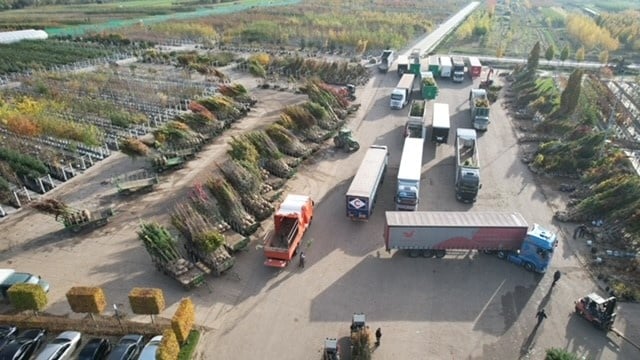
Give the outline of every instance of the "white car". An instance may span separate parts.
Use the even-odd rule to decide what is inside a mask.
[[[156,358],[156,354],[161,342],[163,337],[160,335],[153,337],[144,347],[138,359],[139,360],[155,360]]]
[[[46,345],[42,351],[35,357],[35,360],[64,360],[71,359],[72,355],[77,348],[79,348],[81,341],[81,333],[76,331],[65,331],[59,335],[52,341]]]

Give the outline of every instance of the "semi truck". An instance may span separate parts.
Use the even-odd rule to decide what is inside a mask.
[[[378,70],[383,73],[387,73],[390,68],[394,60],[395,56],[395,52],[390,49],[386,49],[388,50],[383,50],[380,63],[378,65]]]
[[[469,203],[476,201],[478,192],[481,187],[480,180],[480,168],[476,131],[472,129],[458,128],[456,140],[456,163],[455,186],[455,192],[457,200]]]
[[[450,126],[449,105],[442,103],[434,103],[433,106],[432,129],[431,130],[431,140],[437,144],[447,143],[448,141]]]
[[[458,83],[460,83],[464,81],[465,75],[465,65],[464,60],[460,57],[453,57],[452,60],[452,81]]]
[[[443,258],[448,250],[476,250],[495,255],[502,259],[506,259],[531,271],[542,273],[546,271],[554,253],[557,242],[556,235],[537,224],[532,225],[531,230],[525,219],[519,213],[513,212],[410,212],[397,212],[387,211],[385,215],[386,221],[384,232],[385,250],[403,250],[413,257],[417,256]]]
[[[433,73],[430,71],[422,71],[420,74],[421,91],[422,99],[427,100],[432,100],[436,98],[438,94],[438,88]]]
[[[406,55],[399,55],[397,59],[397,72],[399,76],[401,76],[406,73],[410,72],[410,64],[409,57]]]
[[[426,118],[427,104],[425,100],[413,100],[410,107],[409,114],[408,118],[405,125],[404,137],[415,138],[419,138],[424,139],[426,135],[426,125],[425,127]]]
[[[346,215],[352,220],[368,220],[372,214],[380,184],[383,182],[387,167],[389,155],[387,146],[377,145],[371,145],[367,151],[364,158],[357,171],[346,194]]]
[[[439,58],[440,70],[440,77],[443,78],[450,78],[452,75],[452,62],[450,57],[446,56],[442,56]]]
[[[403,148],[399,170],[397,180],[397,187],[396,194],[394,198],[396,205],[395,209],[401,211],[416,211],[418,206],[419,198],[420,182],[422,163],[423,145],[424,141],[420,138],[411,138],[409,137],[405,139]]]
[[[486,89],[471,89],[470,91],[469,100],[471,119],[474,129],[481,131],[486,131],[490,122],[489,115],[490,110],[489,106],[490,106]]]
[[[430,56],[428,59],[428,71],[430,71],[435,77],[440,76],[440,64],[438,58],[434,56]]]
[[[469,74],[472,80],[480,76],[482,71],[482,65],[480,61],[477,57],[470,57],[468,58],[469,64]]]
[[[266,237],[264,245],[265,265],[270,267],[283,268],[289,264],[295,256],[302,239],[312,220],[314,208],[314,202],[309,196],[289,194],[280,205],[274,215],[274,228]]]
[[[407,105],[412,94],[414,85],[415,75],[410,73],[405,73],[401,78],[396,86],[392,91],[390,99],[390,105],[391,109],[402,109]]]

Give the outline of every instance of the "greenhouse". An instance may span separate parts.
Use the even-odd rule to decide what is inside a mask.
[[[47,33],[43,30],[27,29],[29,30],[24,30],[4,32],[0,32],[0,44],[8,44],[18,42],[24,40],[38,40],[47,39],[48,37]]]

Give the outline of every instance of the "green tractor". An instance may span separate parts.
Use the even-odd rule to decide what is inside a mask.
[[[354,152],[359,150],[360,146],[358,142],[354,138],[351,130],[347,128],[341,128],[336,136],[333,137],[335,147],[343,149],[348,152]]]

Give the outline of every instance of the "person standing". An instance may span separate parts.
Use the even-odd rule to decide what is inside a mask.
[[[380,345],[380,340],[382,336],[381,328],[377,328],[376,333],[375,331],[376,341],[375,345],[378,346]]]
[[[299,263],[299,267],[304,268],[305,266],[305,261],[306,257],[303,251],[302,253],[301,251],[300,256]]]
[[[554,273],[552,285],[550,286],[554,287],[556,283],[561,277],[561,272],[558,270]]]
[[[540,309],[536,314],[537,319],[538,321],[536,326],[539,326],[542,322],[543,320],[547,318],[547,317],[546,313],[544,309]]]

